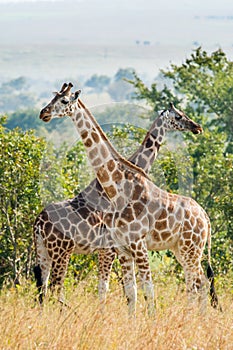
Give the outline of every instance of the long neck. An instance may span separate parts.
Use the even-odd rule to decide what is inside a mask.
[[[91,165],[99,181],[110,200],[114,200],[114,199],[119,191],[119,183],[124,176],[124,171],[130,171],[134,173],[140,173],[144,176],[147,177],[143,170],[132,164],[120,156],[120,155],[111,144],[107,137],[100,127],[91,113],[79,99],[78,101],[78,107],[72,116],[72,119],[81,137],[87,152],[87,155]],[[116,182],[118,182],[118,187],[116,183]]]
[[[147,133],[141,145],[136,151],[128,160],[132,163],[141,168],[147,173],[149,172],[154,161],[157,156],[160,147],[162,143],[167,129],[164,119],[160,115],[153,123],[151,127]]]

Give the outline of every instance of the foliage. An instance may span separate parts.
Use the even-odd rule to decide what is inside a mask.
[[[40,126],[41,122],[38,117],[39,113],[40,112],[36,109],[28,108],[30,109],[26,109],[18,110],[15,112],[9,114],[8,117],[6,124],[6,128],[13,129],[20,125],[20,128],[23,130],[36,129]]]
[[[101,126],[105,132],[111,132],[112,125],[124,125],[127,123],[130,125],[137,127],[146,128],[149,122],[144,118],[148,118],[150,111],[144,107],[135,103],[126,103],[114,103],[103,110],[95,112],[95,116]]]
[[[211,131],[207,129],[203,135],[195,138],[195,143],[189,141],[188,146],[189,153],[193,161],[193,196],[206,210],[211,220],[213,237],[212,242],[212,255],[216,269],[224,273],[233,268],[232,262],[233,246],[233,169],[233,154],[225,153],[227,135],[223,132],[219,134],[217,126]]]
[[[43,205],[46,205],[52,201],[57,201],[72,197],[76,194],[90,182],[93,177],[88,166],[83,144],[79,141],[71,148],[64,144],[58,150],[50,143],[45,143],[45,141],[34,136],[32,131],[23,132],[20,128],[16,128],[9,130],[2,125],[8,121],[5,117],[2,117],[0,131],[0,148],[1,152],[0,163],[0,232],[0,276],[0,286],[5,281],[13,280],[17,284],[23,276],[28,278],[31,272],[31,267],[34,258],[32,252],[32,226],[37,214],[41,210]],[[91,263],[91,255],[85,262],[82,256],[75,262],[81,266],[86,266]],[[84,271],[82,276],[86,275]]]
[[[24,109],[26,108],[23,109],[18,109],[14,112],[10,113],[8,113],[8,117],[6,121],[6,127],[10,129],[13,129],[20,125],[20,128],[25,131],[31,129],[35,129],[37,134],[43,135],[44,126],[39,118],[39,110],[36,108],[30,108]],[[46,125],[46,129],[50,132],[53,131],[56,124],[56,128],[64,122],[60,119],[55,120],[57,121],[53,120],[49,123]]]
[[[152,109],[151,119],[154,119],[154,114],[156,113],[157,114],[159,110],[164,110],[162,109],[168,108],[170,102],[172,102],[176,105],[178,105],[180,101],[178,97],[173,94],[173,91],[165,85],[164,85],[162,89],[158,89],[157,83],[155,82],[151,84],[151,87],[146,86],[143,82],[135,72],[134,75],[133,79],[128,79],[127,81],[134,86],[135,90],[134,94],[134,98],[138,100],[145,100],[146,102]]]
[[[172,64],[170,69],[161,73],[171,80],[172,86],[168,89],[166,85],[158,89],[156,82],[148,88],[136,74],[130,82],[136,88],[136,98],[147,102],[154,111],[165,108],[168,102],[172,101],[177,105],[182,104],[183,108],[190,117],[201,123],[205,131],[203,135],[196,137],[189,134],[185,136],[189,158],[188,163],[192,165],[192,195],[206,210],[211,218],[213,235],[213,247],[212,252],[214,263],[219,272],[225,273],[233,268],[232,261],[233,219],[233,188],[232,173],[233,169],[232,134],[232,124],[233,74],[233,63],[227,59],[225,53],[219,50],[209,55],[199,47],[181,66]],[[165,157],[161,164],[165,171],[167,190],[179,191],[179,176],[183,176],[185,169],[185,164],[180,168],[176,167],[177,158],[175,164]]]
[[[191,54],[191,58],[186,58],[185,63],[180,66],[172,64],[171,69],[167,72],[164,71],[164,76],[172,79],[176,90],[185,95],[188,100],[199,113],[212,113],[211,124],[216,125],[227,134],[230,139],[231,139],[233,132],[233,122],[232,124],[233,108],[232,104],[233,96],[233,62],[228,60],[225,53],[220,49],[208,55],[208,53],[199,47]]]
[[[36,215],[40,207],[39,188],[39,166],[42,153],[44,149],[44,141],[35,137],[32,131],[24,132],[17,128],[13,130],[8,130],[2,125],[5,120],[1,117],[0,134],[0,149],[1,153],[0,160],[0,258],[0,286],[5,279],[12,278],[17,284],[21,275],[28,277],[30,272],[31,263],[32,233],[32,225]]]

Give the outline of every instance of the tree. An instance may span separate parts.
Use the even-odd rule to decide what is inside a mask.
[[[145,121],[145,117],[149,118],[148,117],[150,111],[144,107],[139,105],[135,103],[126,103],[115,103],[108,105],[105,109],[100,111],[94,109],[94,114],[96,118],[105,131],[111,131],[111,128],[113,125],[124,124],[128,123],[137,127],[144,127],[146,128],[148,124],[148,120]],[[144,118],[143,120],[142,115]]]
[[[115,82],[126,79],[130,80],[128,79],[133,79],[135,71],[133,68],[120,68],[116,73],[114,77],[114,81],[117,81]]]
[[[203,50],[199,47],[191,54],[191,58],[186,58],[185,63],[180,66],[172,64],[170,71],[163,71],[165,77],[172,79],[175,90],[183,95],[185,95],[189,102],[199,114],[202,113],[210,113],[210,125],[216,125],[220,131],[224,131],[227,135],[227,140],[228,144],[227,151],[233,152],[233,75],[233,62],[227,59],[226,54],[220,49],[210,54]]]
[[[169,88],[165,85],[159,89],[156,82],[148,88],[135,72],[134,79],[129,81],[136,89],[135,98],[146,101],[152,108],[151,118],[156,110],[167,108],[168,102],[172,101],[178,106],[182,104],[182,109],[192,118],[201,123],[205,131],[203,135],[193,136],[189,133],[185,135],[185,139],[189,156],[189,162],[192,166],[192,195],[204,208],[211,217],[213,237],[213,257],[215,265],[224,273],[233,269],[232,259],[233,227],[233,156],[232,137],[233,125],[232,121],[233,109],[232,103],[233,99],[233,62],[229,61],[222,50],[218,50],[209,55],[200,48],[196,48],[190,59],[186,59],[185,63],[180,66],[172,64],[170,69],[161,71],[165,78],[172,80]],[[181,163],[179,168],[174,154],[175,164],[169,157],[162,160],[161,164],[163,168],[168,190],[179,191],[179,176],[184,177],[185,163]]]
[[[16,111],[14,110],[27,107],[33,108],[36,104],[36,100],[33,94],[29,90],[29,83],[25,77],[20,77],[1,84],[0,91],[1,96],[0,105],[0,111],[3,113]]]
[[[86,81],[85,85],[89,87],[95,88],[101,92],[105,89],[104,88],[108,86],[110,82],[111,79],[108,76],[104,75],[99,75],[95,74],[91,76],[91,78]]]
[[[83,145],[80,141],[70,148],[65,143],[57,150],[51,143],[47,143],[42,139],[35,136],[32,130],[25,132],[18,128],[10,130],[3,125],[7,122],[6,117],[2,117],[0,121],[0,286],[13,280],[16,285],[24,278],[31,276],[32,268],[34,262],[33,229],[33,224],[37,215],[43,207],[52,201],[64,200],[72,197],[89,183],[92,179]],[[81,256],[79,261],[89,268],[90,256],[86,263]],[[88,272],[83,271],[83,277]]]
[[[120,68],[116,73],[114,77],[114,81],[109,85],[108,91],[113,100],[121,101],[125,101],[131,99],[134,90],[127,82],[127,80],[132,79],[133,79],[135,70],[131,68]]]
[[[6,119],[1,117],[0,131],[0,214],[0,286],[6,280],[14,280],[15,284],[19,283],[20,276],[28,277],[30,273],[32,253],[32,227],[36,214],[40,208],[39,185],[39,169],[41,156],[44,149],[44,141],[35,137],[32,131],[24,132],[17,128],[8,131],[3,125]]]
[[[20,125],[20,128],[23,130],[36,129],[40,127],[41,123],[41,122],[38,117],[39,115],[39,110],[30,108],[31,109],[26,109],[18,110],[10,114],[9,115],[7,119],[6,126],[7,128],[12,129],[13,129]]]
[[[2,84],[1,89],[1,93],[3,93],[7,91],[18,90],[18,91],[21,90],[25,89],[27,86],[27,79],[25,77],[21,76],[19,77],[11,80]]]
[[[39,118],[39,110],[35,108],[29,108],[25,109],[18,109],[12,113],[8,113],[6,122],[5,126],[9,129],[13,129],[19,126],[24,131],[30,130],[34,129],[36,133],[37,136],[45,136],[46,132],[50,133],[60,126],[58,125],[64,124],[64,121],[60,119],[54,120],[53,120],[49,123],[46,126],[46,131],[45,128],[44,124]],[[66,124],[63,127],[63,133],[65,133],[67,127]]]

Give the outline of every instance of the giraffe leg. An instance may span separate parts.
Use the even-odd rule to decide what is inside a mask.
[[[135,315],[136,311],[137,293],[136,281],[135,276],[134,261],[133,257],[120,252],[118,256],[122,269],[123,278],[124,290],[127,300],[129,311],[129,315]]]
[[[57,260],[53,260],[52,262],[51,287],[52,292],[56,292],[58,296],[58,300],[63,304],[65,299],[63,291],[64,285],[64,280],[66,275],[69,262],[71,254],[71,252],[66,252],[60,256]]]
[[[195,302],[196,301],[198,301],[199,306],[201,314],[204,314],[206,310],[207,304],[207,300],[208,282],[204,274],[203,270],[201,266],[200,265],[198,269],[186,268],[184,269],[185,273],[185,276],[187,291],[189,305]]]
[[[111,249],[101,249],[98,251],[99,271],[99,280],[98,289],[100,302],[103,303],[106,301],[106,296],[109,286],[109,280],[113,262],[116,256],[116,253]]]
[[[144,294],[144,297],[147,303],[148,314],[151,316],[153,315],[155,311],[154,304],[154,288],[152,280],[149,262],[148,252],[146,246],[144,242],[141,243],[143,244],[138,244],[139,247],[140,245],[140,250],[137,250],[135,254],[135,261],[138,267],[139,275],[140,280],[142,289]]]
[[[49,277],[51,266],[51,259],[48,254],[46,247],[44,245],[42,237],[38,236],[36,238],[36,256],[37,264],[34,268],[34,273],[39,294],[39,301],[41,305],[43,302],[43,297],[46,295],[47,291]]]
[[[188,302],[189,305],[196,304],[194,303],[198,302],[201,314],[205,312],[207,305],[208,285],[208,281],[205,275],[201,263],[202,251],[192,243],[187,250],[187,246],[184,250],[183,243],[178,249],[174,251],[174,253],[177,259],[181,264],[184,270],[186,286]]]

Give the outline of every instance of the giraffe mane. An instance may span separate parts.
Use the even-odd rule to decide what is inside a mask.
[[[93,122],[95,126],[102,136],[106,142],[107,142],[112,153],[114,155],[124,164],[129,168],[134,170],[135,172],[139,173],[149,180],[151,180],[150,178],[143,169],[135,165],[121,156],[117,150],[113,147],[109,140],[107,136],[97,123],[94,117],[91,112],[87,109],[84,103],[78,97],[78,106],[82,108],[88,115],[89,117]]]

